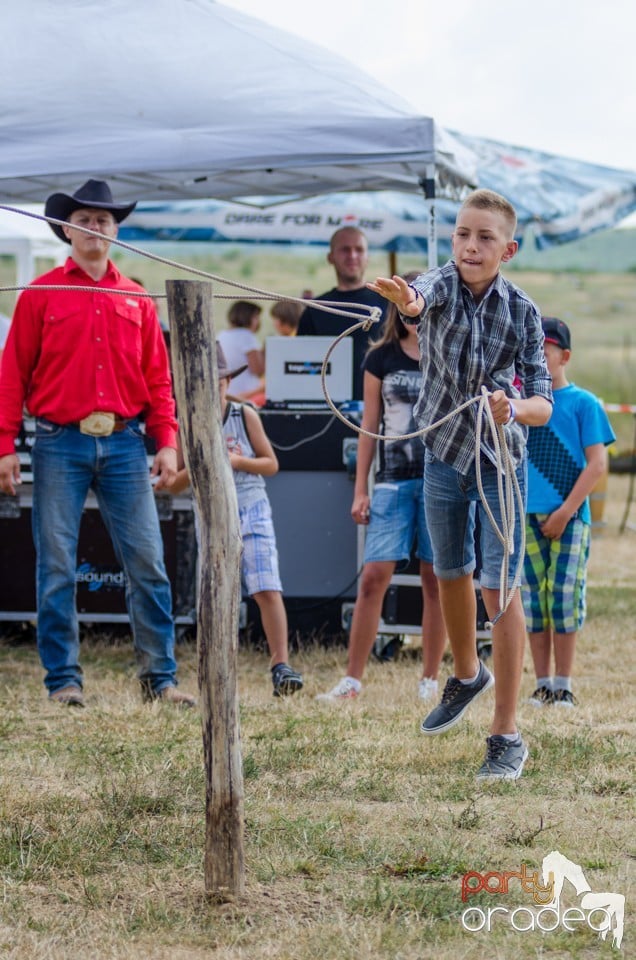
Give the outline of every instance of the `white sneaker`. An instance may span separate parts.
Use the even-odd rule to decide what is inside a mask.
[[[420,700],[428,700],[436,698],[438,691],[438,681],[425,676],[419,681],[418,688],[418,695]]]
[[[355,688],[349,677],[345,677],[331,690],[324,694],[320,694],[315,697],[316,700],[324,701],[328,702],[339,701],[356,698],[359,694],[359,690]]]

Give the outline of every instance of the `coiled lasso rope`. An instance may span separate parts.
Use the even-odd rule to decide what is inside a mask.
[[[515,513],[515,497],[521,518],[525,513],[523,498],[507,443],[503,425],[495,422],[488,400],[490,393],[486,387],[482,386],[480,395],[469,399],[434,423],[410,433],[390,436],[370,432],[347,418],[334,404],[329,394],[326,382],[329,360],[340,341],[360,328],[367,331],[382,318],[380,308],[371,308],[371,316],[343,331],[331,344],[324,358],[321,373],[321,383],[326,402],[336,417],[359,434],[384,442],[417,438],[437,428],[472,405],[477,403],[475,449],[476,479],[481,501],[491,524],[503,548],[503,558],[500,574],[499,597],[499,610],[493,618],[485,624],[487,628],[492,628],[506,611],[517,589],[514,585],[520,577],[525,551],[525,526],[521,523],[521,544],[512,587],[508,589],[510,558],[514,551]],[[480,453],[484,418],[485,416],[492,435],[497,471],[498,498],[502,524],[500,528],[496,521],[485,494],[482,482]]]

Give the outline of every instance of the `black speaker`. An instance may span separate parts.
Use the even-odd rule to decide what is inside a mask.
[[[76,576],[77,609],[80,621],[122,622],[128,620],[125,603],[125,579],[98,509],[90,500],[82,515],[78,548]],[[0,496],[0,567],[4,572],[0,580],[0,620],[30,620],[36,617],[35,554],[31,531],[31,502],[30,487],[23,485],[18,498]],[[186,498],[167,497],[157,497],[166,568],[172,589],[173,613],[177,624],[196,624],[196,581],[197,553],[192,503]]]
[[[261,410],[260,415],[266,432],[273,446],[282,471],[347,471],[347,453],[352,441],[358,437],[357,432],[342,422],[330,409],[312,411],[301,411]]]

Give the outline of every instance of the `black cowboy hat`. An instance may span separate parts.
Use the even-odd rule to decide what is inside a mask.
[[[248,368],[246,364],[233,370],[229,369],[223,349],[219,341],[217,339],[216,344],[217,367],[218,373],[218,378],[221,379],[229,378],[231,379],[238,375]]]
[[[122,222],[134,209],[137,203],[127,204],[115,204],[112,195],[109,185],[104,181],[90,179],[72,195],[61,193],[55,193],[46,200],[45,209],[45,216],[60,220],[66,221],[73,211],[84,208],[104,209],[110,211],[117,223]],[[70,244],[61,225],[49,223],[49,225],[58,238]]]

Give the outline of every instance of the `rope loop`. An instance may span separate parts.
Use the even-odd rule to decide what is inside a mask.
[[[373,325],[380,323],[382,316],[381,308],[376,306],[370,308],[370,316],[362,322],[362,330],[366,332],[370,331]]]

